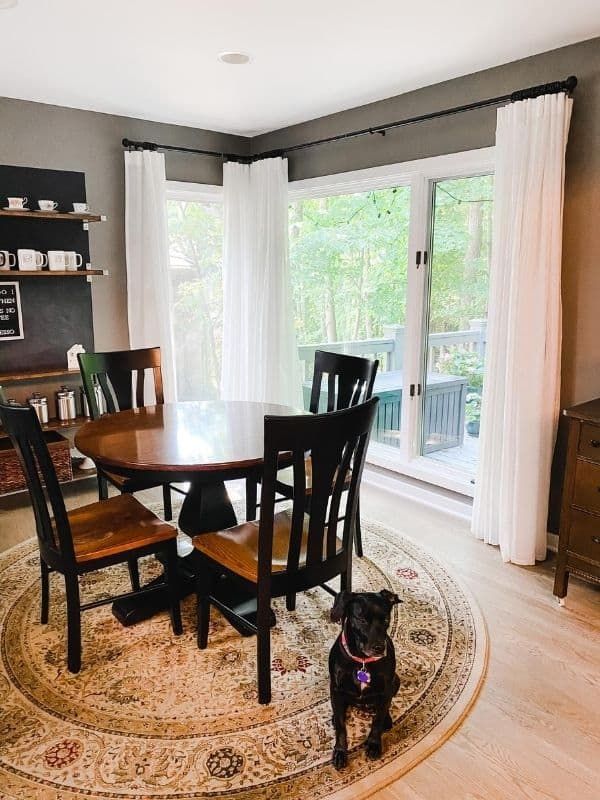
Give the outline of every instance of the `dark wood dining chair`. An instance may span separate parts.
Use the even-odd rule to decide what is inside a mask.
[[[309,406],[310,413],[317,413],[323,410],[330,412],[348,408],[371,399],[379,362],[372,359],[318,350],[315,353],[313,378]],[[246,519],[256,518],[258,480],[254,477],[248,477],[246,483]],[[291,470],[281,470],[275,487],[281,499],[293,499],[294,489]],[[363,554],[362,535],[360,520],[360,501],[358,499],[354,537],[356,553],[360,558]],[[310,454],[307,458],[307,493],[310,501],[311,479],[312,478]],[[322,408],[322,399],[325,400],[325,409]]]
[[[352,540],[360,485],[369,435],[377,409],[378,397],[364,403],[339,411],[311,416],[266,416],[264,424],[265,438],[260,521],[246,522],[222,531],[197,535],[193,540],[196,550],[203,558],[197,585],[198,611],[198,646],[203,650],[207,645],[211,603],[257,637],[258,702],[265,704],[271,701],[271,666],[270,645],[271,599],[277,597],[295,598],[296,593],[320,586],[335,594],[325,583],[340,575],[342,589],[351,590]],[[239,616],[225,604],[218,591],[220,575],[227,575],[257,597],[257,615],[256,626]],[[294,495],[291,508],[275,514],[275,501],[281,457],[292,461]],[[310,514],[306,514],[308,477],[305,455],[308,450],[312,453],[310,501]],[[341,539],[338,535],[340,500],[346,487],[348,495]]]
[[[41,624],[47,624],[49,612],[49,572],[54,571],[62,574],[65,579],[67,611],[67,660],[69,672],[78,673],[81,666],[81,612],[119,599],[163,589],[164,583],[120,595],[85,603],[80,600],[79,577],[88,572],[121,563],[152,554],[163,554],[170,605],[171,622],[174,634],[182,633],[177,580],[176,528],[160,519],[130,495],[124,494],[77,508],[67,513],[54,466],[35,411],[30,407],[7,405],[0,392],[0,419],[14,446],[25,476],[35,519],[41,567]]]

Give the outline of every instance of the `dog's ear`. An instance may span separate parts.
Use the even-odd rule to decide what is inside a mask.
[[[380,596],[385,600],[392,606],[403,602],[398,595],[386,589],[380,591]]]
[[[345,615],[346,609],[350,601],[353,599],[354,595],[352,592],[342,591],[336,595],[330,616],[332,622],[341,623]]]

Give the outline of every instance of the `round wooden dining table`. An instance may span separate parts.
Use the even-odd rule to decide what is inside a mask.
[[[282,405],[240,401],[192,401],[150,406],[105,415],[99,419],[85,423],[75,435],[75,447],[105,471],[136,479],[147,479],[149,483],[189,483],[190,487],[184,499],[178,521],[179,529],[189,536],[230,527],[238,522],[225,486],[226,481],[260,474],[263,462],[265,415],[299,415],[307,412]],[[142,598],[132,598],[113,604],[113,611],[123,624],[131,624],[152,615],[161,608],[161,592],[154,592]],[[188,540],[180,544],[180,571],[183,594],[191,591],[198,571],[198,556]]]

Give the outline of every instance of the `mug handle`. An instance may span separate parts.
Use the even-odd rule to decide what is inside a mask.
[[[44,267],[48,265],[48,258],[47,254],[39,252],[37,253],[36,254],[36,262],[37,266]],[[38,260],[38,256],[40,260],[39,262]]]
[[[26,206],[28,202],[28,198],[26,197],[23,198],[22,206],[24,207]]]
[[[76,268],[78,268],[82,266],[83,262],[82,255],[77,253],[75,255],[75,264]]]
[[[11,253],[7,253],[7,258],[6,260],[9,267],[13,267],[16,266],[17,260],[15,254]],[[11,263],[11,259],[12,257],[12,261]]]
[[[52,205],[52,209],[55,210],[58,208],[58,203],[55,201],[53,201]]]

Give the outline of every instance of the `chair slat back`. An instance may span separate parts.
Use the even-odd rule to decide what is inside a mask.
[[[290,540],[287,557],[287,572],[292,578],[304,569],[326,566],[328,560],[339,557],[342,552],[346,558],[351,547],[359,488],[370,433],[378,403],[378,397],[347,409],[319,415],[286,417],[265,416],[265,447],[262,483],[259,543],[259,580],[269,580],[271,569],[275,490],[278,470],[281,466],[281,457],[291,454],[294,477],[294,492]],[[346,509],[340,547],[338,537],[338,522],[341,496],[351,474]],[[310,497],[306,494],[306,454],[309,450],[311,454],[310,466],[312,470]],[[306,547],[306,566],[300,566],[300,555],[303,541]],[[310,517],[305,515],[307,501],[310,501]]]
[[[313,413],[318,413],[323,381],[327,375],[327,386],[326,407],[329,412],[352,407],[371,398],[379,362],[376,360],[325,351],[317,350],[315,354],[314,369],[309,409]]]
[[[84,389],[92,418],[97,419],[100,415],[94,388],[95,380],[100,385],[109,414],[135,407],[141,408],[145,405],[144,387],[146,370],[150,368],[153,372],[156,404],[164,404],[160,347],[142,349],[96,353],[80,353],[78,357]]]
[[[34,514],[36,529],[40,550],[44,556],[53,555],[57,559],[68,565],[75,565],[75,559],[71,532],[63,497],[53,463],[37,415],[32,407],[8,405],[0,396],[0,420],[14,447],[25,476]]]

